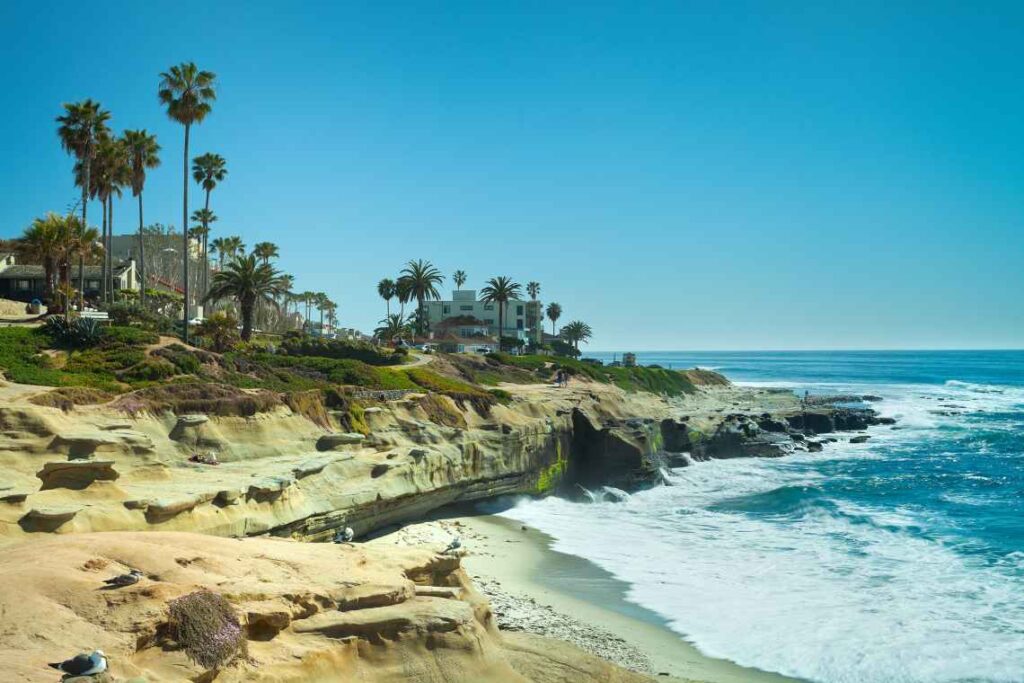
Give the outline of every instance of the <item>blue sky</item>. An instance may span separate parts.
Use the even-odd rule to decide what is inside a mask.
[[[297,275],[299,288],[325,291],[340,304],[341,323],[370,330],[385,310],[373,287],[411,258],[429,258],[447,273],[462,267],[474,286],[500,273],[542,282],[542,297],[595,328],[594,350],[1024,347],[1024,4],[796,2],[234,3],[16,3],[0,0],[0,55],[7,66],[0,101],[4,114],[4,154],[0,154],[0,236],[14,236],[36,216],[72,203],[71,160],[60,150],[53,121],[63,102],[92,96],[112,111],[116,129],[148,127],[163,144],[164,165],[150,176],[146,192],[148,220],[180,223],[182,129],[169,122],[155,99],[159,71],[186,59],[218,74],[220,97],[210,118],[194,131],[192,152],[218,152],[228,159],[230,176],[212,197],[221,232],[280,244],[282,269]],[[134,229],[128,203],[116,208],[119,232]]]

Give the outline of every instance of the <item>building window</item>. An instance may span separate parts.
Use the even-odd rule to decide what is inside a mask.
[[[517,315],[523,315],[524,311],[524,307],[522,305],[518,305],[517,308]]]
[[[86,289],[100,289],[100,280],[88,280],[86,283]]]
[[[16,289],[19,291],[27,291],[31,290],[31,280],[16,280]]]
[[[473,310],[473,306],[471,305],[461,305],[460,307],[460,311],[471,311]]]
[[[489,311],[490,311],[494,310],[494,305],[492,304],[485,304],[484,306],[484,310]]]
[[[486,319],[484,322],[488,325],[493,325],[495,324],[495,320],[493,319]]]
[[[449,314],[450,312],[450,305],[444,303],[443,308],[443,314]]]
[[[517,319],[517,329],[519,330],[523,330],[524,328],[524,321],[520,318],[521,319]]]

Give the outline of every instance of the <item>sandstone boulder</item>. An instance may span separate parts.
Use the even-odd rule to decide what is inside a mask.
[[[349,433],[341,432],[322,435],[317,441],[316,445],[317,451],[324,451],[331,450],[340,446],[360,444],[366,439],[365,435],[358,433],[351,432]]]
[[[114,460],[71,460],[47,463],[36,474],[42,481],[42,490],[58,488],[64,488],[78,490],[84,489],[97,480],[113,481],[118,479],[120,475],[114,468]]]

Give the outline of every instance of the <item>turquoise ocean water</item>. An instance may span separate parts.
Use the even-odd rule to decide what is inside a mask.
[[[629,585],[627,598],[661,615],[682,636],[710,655],[822,683],[983,683],[1024,681],[1024,351],[950,352],[655,352],[638,354],[640,363],[716,369],[740,384],[789,387],[799,392],[879,394],[884,400],[872,406],[899,421],[898,428],[876,427],[866,444],[831,444],[824,452],[779,459],[745,459],[705,462],[672,471],[674,485],[637,493],[627,503],[578,504],[555,498],[522,502],[503,514],[531,524],[556,538],[555,549],[589,559]],[[587,354],[607,361],[613,354]]]

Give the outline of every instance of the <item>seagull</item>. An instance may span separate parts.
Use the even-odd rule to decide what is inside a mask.
[[[442,553],[445,554],[455,552],[461,549],[462,547],[461,539],[456,536]]]
[[[350,527],[346,527],[343,529],[339,529],[334,536],[334,543],[350,543],[354,538],[354,531]]]
[[[107,670],[107,659],[105,655],[102,651],[97,649],[90,654],[81,653],[72,658],[59,663],[50,663],[49,666],[62,672],[70,676],[88,676],[102,673]]]
[[[143,577],[143,573],[139,570],[133,569],[128,573],[119,575],[104,581],[104,582],[108,588],[118,588],[130,586],[136,584]]]

